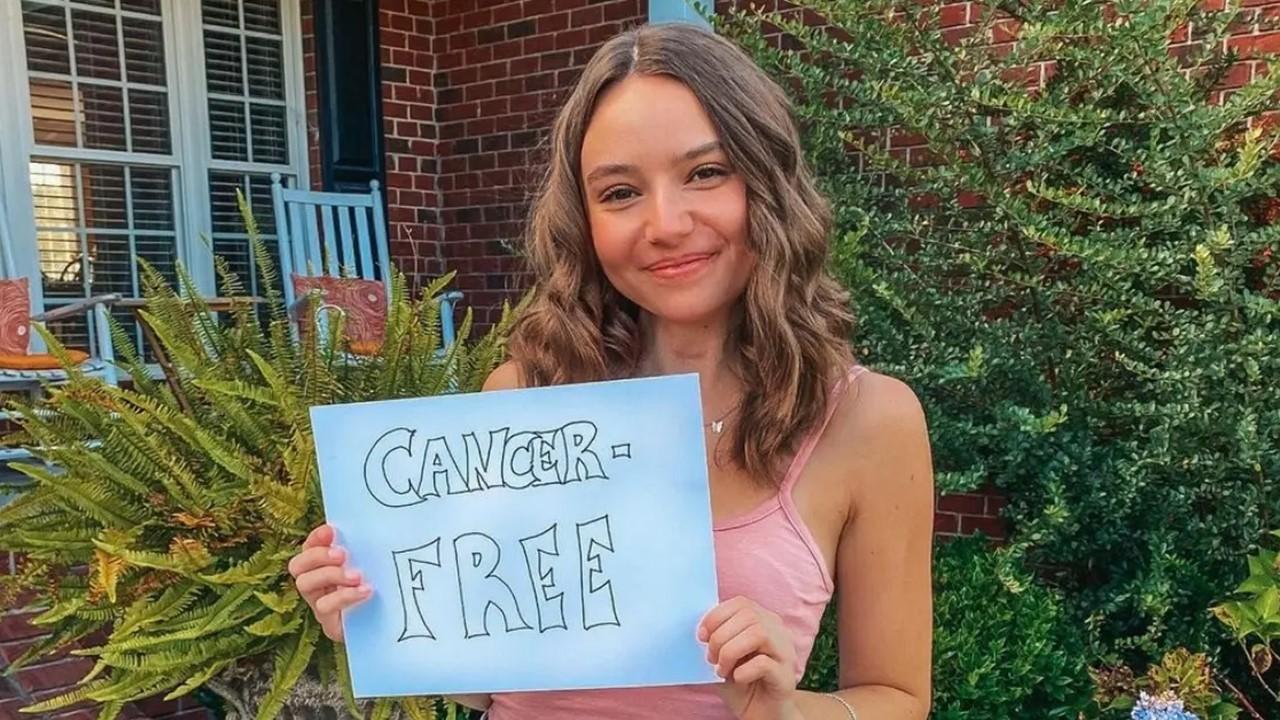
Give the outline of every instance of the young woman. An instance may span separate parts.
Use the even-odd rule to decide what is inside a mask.
[[[914,720],[926,718],[930,706],[932,468],[923,412],[910,388],[856,364],[848,345],[852,325],[844,293],[826,270],[831,215],[805,164],[788,102],[780,88],[730,42],[689,25],[638,27],[609,41],[592,58],[553,126],[549,169],[533,210],[527,248],[537,295],[510,339],[510,360],[492,373],[485,390],[688,372],[700,374],[721,601],[695,630],[724,683],[718,685],[470,696],[454,699],[487,711],[491,720],[634,718],[777,720],[810,719]],[[355,569],[347,569],[330,527],[320,526],[289,565],[298,588],[331,638],[341,640],[340,614],[373,593]],[[841,691],[825,695],[796,690],[823,613],[833,594],[838,604]]]

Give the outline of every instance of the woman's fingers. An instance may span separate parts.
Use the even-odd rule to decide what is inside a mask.
[[[731,599],[721,602],[708,612],[703,618],[699,626],[697,635],[699,640],[707,641],[718,627],[739,611],[749,609],[755,604],[743,596],[737,596]]]
[[[334,588],[344,586],[358,586],[362,580],[362,576],[359,571],[341,566],[325,566],[304,573],[297,577],[295,584],[299,592],[307,602],[311,604]]]
[[[322,524],[312,530],[304,541],[303,548],[306,549],[331,545],[335,540],[333,528],[326,524]]]
[[[767,632],[758,624],[752,624],[731,638],[721,647],[716,662],[717,673],[722,677],[729,678],[734,670],[742,661],[755,654],[774,656]]]
[[[308,572],[326,566],[339,566],[348,558],[344,548],[334,546],[308,548],[293,557],[288,564],[288,570],[295,579]]]
[[[740,611],[722,622],[712,633],[708,641],[707,658],[712,664],[719,664],[719,656],[724,645],[731,639],[745,630],[752,624],[756,622],[756,618],[749,612]]]
[[[368,599],[372,594],[372,590],[367,584],[362,584],[355,587],[341,587],[319,598],[314,605],[315,614],[322,623],[327,622],[334,618],[340,618],[341,612],[354,606]]]
[[[766,655],[756,655],[733,670],[730,679],[734,682],[740,684],[747,684],[767,679],[774,675],[780,668],[778,661]]]

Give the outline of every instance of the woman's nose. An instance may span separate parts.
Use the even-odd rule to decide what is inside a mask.
[[[692,232],[694,224],[687,197],[677,190],[661,190],[651,194],[651,205],[647,233],[649,241],[653,243],[665,243],[682,238]]]

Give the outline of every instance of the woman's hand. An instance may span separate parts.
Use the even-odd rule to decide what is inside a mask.
[[[359,571],[344,566],[347,556],[345,550],[333,544],[335,537],[333,529],[326,524],[315,528],[305,540],[301,551],[289,561],[288,570],[295,579],[296,587],[321,625],[325,635],[335,642],[343,642],[341,612],[368,599],[372,593],[372,588],[364,583]]]
[[[745,597],[736,597],[719,604],[704,617],[698,628],[698,639],[708,644],[708,660],[716,666],[717,673],[727,681],[721,688],[721,695],[738,720],[794,720],[800,716],[794,702],[796,687],[794,641],[778,616]]]

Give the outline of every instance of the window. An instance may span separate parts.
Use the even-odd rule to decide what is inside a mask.
[[[11,235],[20,272],[33,278],[33,299],[47,308],[101,293],[141,294],[143,260],[173,283],[181,261],[204,292],[215,290],[212,253],[224,254],[254,292],[259,292],[252,259],[234,202],[237,187],[249,197],[265,230],[271,232],[269,177],[275,171],[292,180],[306,175],[301,118],[300,56],[296,0],[22,0],[0,8],[0,58],[15,58],[19,82],[0,85],[0,148],[17,148],[0,167]],[[72,346],[88,346],[93,328],[87,317],[63,323],[53,330]]]

